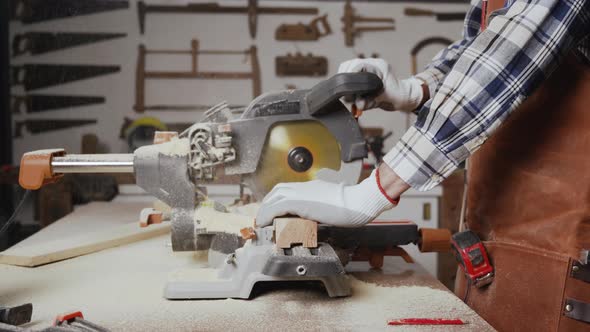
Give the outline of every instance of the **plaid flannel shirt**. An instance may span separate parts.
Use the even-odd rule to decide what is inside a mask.
[[[384,161],[407,183],[417,190],[428,190],[437,185],[483,144],[486,140],[526,98],[534,92],[570,51],[576,50],[585,57],[589,56],[590,0],[508,0],[506,7],[493,13],[486,30],[480,33],[481,15],[481,0],[473,0],[465,21],[463,38],[440,52],[417,78],[427,83],[432,98],[420,109],[416,123],[407,131],[393,149],[384,157]]]

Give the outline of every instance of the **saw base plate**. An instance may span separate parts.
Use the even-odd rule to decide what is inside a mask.
[[[300,247],[295,247],[291,249],[278,249],[272,241],[273,227],[266,227],[256,230],[257,236],[256,240],[250,241],[234,253],[227,255],[225,261],[212,274],[193,275],[193,280],[169,281],[166,286],[163,296],[168,299],[190,299],[249,298],[256,283],[263,282],[292,281],[321,281],[330,297],[342,297],[351,295],[351,290],[348,278],[338,257],[330,245],[321,242],[317,249],[308,249]]]

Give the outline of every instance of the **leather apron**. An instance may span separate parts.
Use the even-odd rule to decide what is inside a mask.
[[[526,102],[512,114],[490,139],[469,160],[466,225],[483,240],[495,269],[495,279],[490,285],[479,289],[468,284],[461,270],[457,273],[456,294],[462,298],[467,294],[466,303],[499,331],[590,331],[590,323],[585,322],[590,309],[590,268],[581,262],[584,250],[590,249],[590,67],[572,54],[560,66]],[[489,0],[488,13],[503,7],[504,1]]]

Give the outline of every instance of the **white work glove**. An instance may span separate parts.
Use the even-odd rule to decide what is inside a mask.
[[[402,80],[397,79],[392,72],[391,66],[384,60],[371,58],[372,59],[355,59],[344,62],[339,66],[338,73],[346,73],[367,72],[374,73],[382,79],[384,87],[384,92],[373,99],[358,98],[355,102],[356,107],[360,110],[366,110],[374,108],[380,108],[389,111],[400,111],[411,112],[418,108],[423,98],[422,81],[413,77]]]
[[[374,171],[371,176],[358,184],[349,186],[318,180],[295,183],[283,183],[276,185],[270,193],[263,200],[256,218],[256,225],[262,227],[272,224],[274,218],[286,215],[296,215],[302,218],[316,221],[325,224],[344,227],[360,227],[370,222],[383,212],[396,206],[379,190]]]

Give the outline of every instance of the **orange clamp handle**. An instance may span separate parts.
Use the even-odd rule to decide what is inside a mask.
[[[53,326],[59,326],[65,323],[69,323],[73,321],[77,318],[84,319],[84,317],[81,311],[74,311],[76,312],[72,312],[61,314],[55,317],[53,324]]]
[[[25,153],[21,159],[19,178],[19,184],[25,189],[36,190],[42,187],[43,185],[56,182],[62,175],[60,174],[53,174],[51,163],[54,156],[64,156],[66,153],[64,149],[49,149],[47,150],[41,150]]]
[[[442,229],[422,228],[419,230],[420,240],[418,245],[420,252],[449,252],[451,249],[451,232],[447,229]]]

